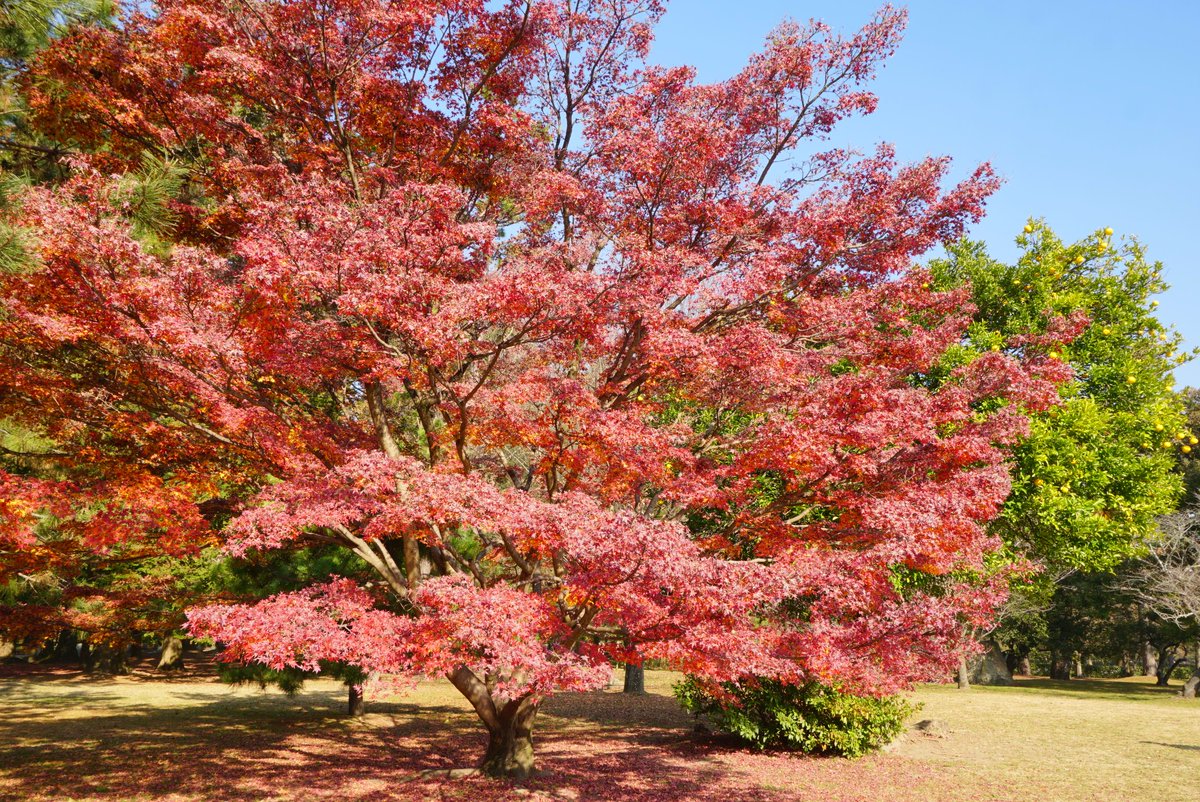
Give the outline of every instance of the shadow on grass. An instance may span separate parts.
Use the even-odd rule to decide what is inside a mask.
[[[30,800],[228,800],[402,800],[461,799],[477,802],[514,798],[512,784],[480,777],[453,781],[416,779],[422,771],[474,766],[486,743],[472,712],[451,704],[384,701],[371,703],[366,717],[351,720],[340,713],[344,698],[340,690],[311,689],[292,699],[279,694],[225,695],[207,685],[192,692],[181,686],[153,689],[155,703],[141,703],[142,687],[116,695],[106,682],[87,687],[46,689],[33,680],[0,681],[6,714],[0,720],[0,797]],[[547,773],[528,783],[526,798],[545,799],[761,802],[777,798],[717,759],[722,749],[710,743],[692,741],[685,730],[665,730],[637,715],[635,703],[648,707],[652,718],[663,718],[670,699],[655,697],[624,698],[617,694],[575,694],[548,704],[538,744],[540,767]],[[614,705],[615,715],[595,711],[596,703]],[[591,725],[592,731],[578,731],[577,722]]]
[[[1133,680],[1087,679],[1055,680],[1040,678],[1029,679],[1017,678],[1014,684],[1014,688],[1071,695],[1092,695],[1104,697],[1125,697],[1133,699],[1170,698],[1178,693],[1179,687],[1162,687],[1154,685],[1152,679],[1145,681]]]
[[[1140,743],[1159,746],[1188,751],[1195,751],[1200,752],[1200,746],[1196,745],[1176,744],[1151,741],[1140,741]]]
[[[10,679],[33,680],[44,682],[79,683],[145,681],[179,684],[187,684],[201,682],[219,682],[215,661],[215,652],[198,652],[190,651],[185,653],[183,666],[175,669],[157,670],[157,657],[134,658],[129,661],[126,674],[110,674],[100,670],[89,673],[83,669],[82,664],[74,661],[53,660],[37,663],[9,660],[0,662],[0,680]]]

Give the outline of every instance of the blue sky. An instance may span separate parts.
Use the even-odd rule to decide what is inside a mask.
[[[971,234],[987,242],[993,255],[1006,260],[1017,254],[1013,239],[1029,216],[1042,217],[1068,242],[1109,225],[1120,235],[1135,235],[1163,265],[1172,290],[1160,297],[1162,321],[1183,333],[1186,347],[1200,347],[1200,65],[1194,56],[1200,24],[1200,3],[1184,0],[1132,2],[912,0],[906,39],[873,86],[881,101],[876,114],[846,124],[834,133],[833,143],[869,151],[879,140],[895,143],[899,158],[912,161],[929,154],[954,156],[958,175],[965,175],[976,163],[989,160],[1008,182],[991,201],[987,218]],[[807,3],[779,0],[671,0],[650,60],[664,65],[696,65],[701,81],[716,81],[734,74],[780,20],[819,18],[847,34],[867,21],[881,3],[859,0],[811,0]],[[1178,383],[1200,387],[1200,359],[1175,371]]]

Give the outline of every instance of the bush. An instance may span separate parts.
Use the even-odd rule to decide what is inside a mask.
[[[778,748],[802,751],[806,753],[858,757],[887,744],[903,730],[904,720],[919,708],[898,696],[877,698],[852,695],[815,682],[796,686],[770,681],[756,681],[752,684],[725,683],[723,690],[727,697],[715,695],[689,677],[674,686],[676,696],[687,711],[698,716],[703,715],[719,729],[759,749]]]

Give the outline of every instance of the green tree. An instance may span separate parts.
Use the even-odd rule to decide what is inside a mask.
[[[1060,386],[1061,406],[1031,416],[1029,434],[1012,455],[1012,493],[990,530],[1004,542],[1014,560],[1027,559],[1045,568],[1035,587],[1018,592],[1051,600],[1045,620],[1055,656],[1051,673],[1065,677],[1070,673],[1068,646],[1080,641],[1076,617],[1052,606],[1070,594],[1056,593],[1053,584],[1075,572],[1109,572],[1142,553],[1155,532],[1157,517],[1175,509],[1183,491],[1176,458],[1189,453],[1196,442],[1170,375],[1190,355],[1180,352],[1180,336],[1159,321],[1153,296],[1166,290],[1161,263],[1147,261],[1144,247],[1134,239],[1115,244],[1112,229],[1103,229],[1076,243],[1066,244],[1040,221],[1031,221],[1017,240],[1022,252],[1013,265],[990,258],[983,244],[964,240],[949,249],[948,257],[931,264],[936,289],[966,288],[977,307],[968,337],[948,362],[947,369],[986,350],[1006,350],[1042,360],[1047,372],[1070,366],[1074,376]],[[1028,644],[1028,633],[1039,629],[1027,613],[1017,625],[1022,632],[997,631],[995,640]]]
[[[950,249],[949,257],[932,265],[938,289],[968,286],[978,310],[959,359],[984,349],[1040,353],[1048,365],[1067,363],[1075,377],[1061,386],[1062,406],[1031,416],[1029,435],[1013,454],[1013,492],[992,528],[1016,555],[1032,559],[1050,568],[1105,572],[1142,553],[1158,516],[1174,510],[1183,490],[1174,459],[1196,439],[1188,427],[1180,396],[1173,390],[1171,371],[1189,356],[1179,352],[1181,337],[1159,322],[1153,296],[1166,290],[1161,264],[1146,261],[1144,248],[1134,240],[1115,247],[1108,228],[1072,245],[1064,244],[1048,227],[1034,221],[1018,239],[1023,254],[1012,266],[990,258],[981,243],[962,241]]]
[[[1200,448],[1193,448],[1189,436],[1188,449],[1181,448],[1179,453],[1180,469],[1184,477],[1185,490],[1184,497],[1185,503],[1193,505],[1200,503]],[[1200,389],[1188,387],[1182,391],[1188,430],[1200,433]]]

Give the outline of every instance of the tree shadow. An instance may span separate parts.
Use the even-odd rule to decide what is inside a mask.
[[[57,659],[31,663],[23,661],[11,660],[0,662],[0,680],[13,679],[43,682],[76,683],[92,683],[146,681],[180,684],[220,681],[216,667],[215,652],[187,651],[182,667],[165,670],[157,669],[157,656],[136,657],[129,659],[126,674],[113,674],[98,670],[88,673],[81,663],[73,660],[61,660]]]
[[[352,719],[341,714],[344,695],[337,688],[312,688],[293,698],[278,693],[225,695],[218,686],[125,688],[122,696],[106,684],[65,688],[12,680],[0,683],[7,714],[0,721],[0,797],[33,800],[149,800],[179,797],[247,802],[260,799],[417,800],[459,798],[479,802],[512,798],[513,784],[485,778],[450,780],[426,778],[421,773],[473,766],[484,750],[485,738],[470,708],[433,698],[431,705],[403,699],[369,702],[367,716]],[[721,746],[690,739],[687,729],[665,729],[638,719],[635,704],[645,705],[657,719],[673,701],[659,697],[602,698],[617,694],[574,694],[549,705],[538,737],[539,763],[544,773],[526,785],[527,798],[548,800],[565,798],[718,802],[764,802],[778,797],[720,760]],[[595,712],[592,703],[615,703],[615,714]]]
[[[1153,678],[1145,682],[1125,680],[1088,679],[1054,680],[1042,678],[1031,679],[1019,678],[1015,680],[1014,687],[1024,689],[1071,695],[1094,695],[1110,697],[1157,698],[1164,698],[1176,695],[1179,687],[1165,687],[1153,685]]]
[[[1139,743],[1150,745],[1154,745],[1176,749],[1180,750],[1200,752],[1200,745],[1177,744],[1151,741],[1140,741]]]

